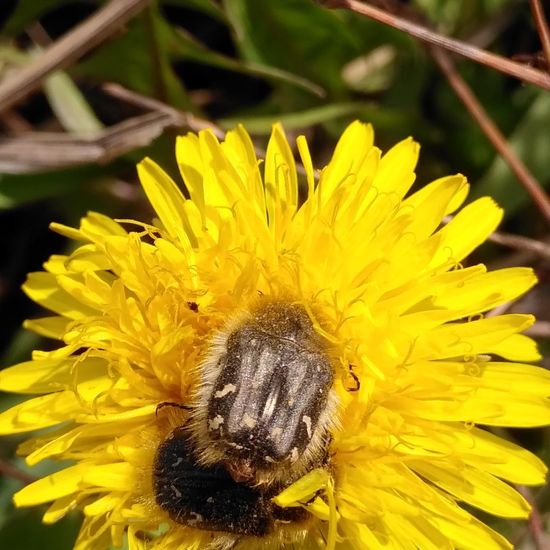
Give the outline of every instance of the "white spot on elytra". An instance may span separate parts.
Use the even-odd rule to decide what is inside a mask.
[[[275,440],[279,438],[281,436],[283,431],[281,427],[277,427],[272,430],[270,435],[271,439]]]
[[[214,397],[217,398],[222,398],[231,393],[235,392],[236,390],[236,385],[232,384],[226,384],[222,389],[214,393]]]
[[[305,415],[302,417],[302,421],[305,423],[308,437],[310,440],[312,436],[312,421],[310,416]]]
[[[256,425],[256,420],[247,413],[245,413],[243,417],[243,419],[242,424],[247,427],[253,429]]]
[[[295,447],[291,450],[290,457],[291,463],[293,463],[297,461],[299,457],[299,455],[297,447]]]
[[[181,498],[182,494],[177,488],[175,485],[171,484],[170,487],[171,488],[173,492],[176,497],[177,498]]]
[[[219,429],[219,428],[224,422],[224,418],[220,415],[216,415],[213,419],[209,419],[208,422],[208,429],[210,430],[214,430]]]
[[[194,512],[189,513],[192,517],[187,520],[187,522],[190,526],[191,525],[205,521],[202,515]]]
[[[170,466],[174,468],[176,467],[183,462],[184,459],[182,457],[178,457],[176,461]]]

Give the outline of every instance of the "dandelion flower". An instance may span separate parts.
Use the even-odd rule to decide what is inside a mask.
[[[241,126],[230,132],[221,144],[210,130],[178,138],[176,153],[186,193],[150,158],[138,164],[139,179],[158,217],[150,224],[89,213],[76,229],[53,223],[52,229],[81,243],[69,256],[51,256],[42,272],[30,274],[23,290],[53,314],[26,322],[29,329],[63,343],[56,351],[35,351],[31,360],[2,371],[0,390],[37,395],[0,414],[0,433],[10,434],[50,428],[22,444],[19,451],[31,466],[47,458],[72,460],[74,464],[23,488],[14,497],[17,507],[50,503],[43,520],[51,524],[78,507],[85,517],[75,548],[101,550],[128,542],[130,550],[195,548],[510,548],[509,542],[470,513],[473,508],[505,518],[527,518],[530,506],[511,484],[542,485],[547,469],[533,454],[495,435],[488,427],[530,427],[550,424],[550,374],[526,363],[540,359],[534,342],[521,333],[535,321],[531,315],[510,314],[484,317],[483,313],[526,292],[537,281],[529,268],[510,268],[490,272],[481,264],[465,267],[460,263],[498,227],[503,211],[488,197],[462,207],[469,185],[461,174],[441,178],[411,193],[420,146],[408,138],[384,154],[374,145],[372,127],[355,121],[345,130],[328,165],[316,176],[305,139],[299,136],[297,146],[306,176],[300,188],[295,161],[282,128],[275,124],[263,164],[258,162],[250,137]],[[240,418],[253,442],[248,446],[228,437],[235,413],[259,409],[259,413]],[[280,459],[257,454],[269,444],[278,452],[287,444],[289,455]],[[222,494],[228,495],[225,508],[207,508]],[[261,442],[259,427],[273,429]],[[286,325],[299,327],[286,337]]]

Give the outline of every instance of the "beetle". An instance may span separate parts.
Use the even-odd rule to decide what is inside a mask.
[[[224,462],[236,480],[251,484],[281,481],[290,477],[297,478],[325,461],[329,431],[335,426],[335,412],[337,401],[332,387],[334,375],[328,352],[303,305],[282,301],[265,301],[243,316],[235,319],[217,335],[202,366],[203,380],[197,395],[197,412],[192,423],[192,430],[200,452],[199,459],[205,465]]]
[[[210,347],[200,366],[200,383],[191,407],[181,406],[191,412],[185,424],[176,428],[160,445],[156,453],[153,471],[154,492],[157,503],[175,522],[203,530],[219,531],[239,536],[267,537],[281,523],[298,526],[310,517],[304,508],[278,508],[271,499],[306,473],[317,467],[328,468],[330,433],[334,426],[337,402],[333,388],[333,369],[327,349],[303,306],[289,301],[264,301],[233,319],[213,337]]]

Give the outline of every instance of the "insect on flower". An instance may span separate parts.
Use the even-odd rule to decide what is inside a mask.
[[[281,509],[271,502],[271,498],[309,471],[318,467],[327,467],[329,432],[334,423],[336,398],[331,389],[334,374],[325,347],[303,306],[283,301],[261,303],[251,311],[234,319],[215,338],[201,368],[202,380],[189,424],[176,428],[160,446],[155,459],[154,488],[157,502],[175,521],[195,528],[260,537],[273,533],[275,523],[291,524],[291,529],[300,536],[294,526],[307,520],[309,514],[301,508]]]

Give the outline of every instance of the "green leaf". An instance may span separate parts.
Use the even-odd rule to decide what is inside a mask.
[[[272,66],[299,75],[312,81],[332,92],[342,91],[345,86],[340,74],[341,66],[351,59],[361,54],[361,41],[356,34],[350,33],[346,23],[346,17],[335,11],[325,9],[316,5],[310,0],[224,0],[224,4],[241,52],[246,60]]]
[[[194,9],[212,17],[217,19],[222,22],[226,22],[226,17],[224,12],[221,7],[212,0],[164,0],[163,4]]]
[[[103,125],[97,118],[78,88],[67,74],[63,72],[58,72],[53,74],[44,81],[44,90],[51,107],[59,121],[65,130],[76,135],[84,137],[91,137],[98,134],[102,130]]]
[[[169,43],[173,38],[173,30],[154,12],[145,14],[130,22],[127,32],[96,50],[87,58],[74,67],[74,74],[102,81],[113,81],[147,96],[159,96],[157,87],[161,84],[167,97],[163,99],[175,107],[185,110],[193,110],[193,105],[181,83],[170,66]]]
[[[61,195],[87,184],[94,180],[107,175],[108,171],[105,167],[95,166],[86,167],[61,171],[54,171],[42,174],[24,175],[16,175],[0,174],[0,210],[12,207],[22,203]]]
[[[43,339],[42,337],[30,331],[20,327],[17,331],[6,349],[1,356],[0,364],[5,365],[13,365],[28,359],[30,357],[33,350],[38,348]]]
[[[45,525],[40,522],[44,510],[38,509],[12,510],[8,511],[4,525],[0,529],[0,547],[5,549],[32,550],[39,548],[62,550],[72,550],[81,522],[79,514],[74,513],[52,525]]]
[[[342,75],[346,83],[352,90],[369,93],[381,91],[387,89],[391,84],[394,79],[396,68],[395,64],[396,50],[392,45],[383,45],[372,50],[366,54],[354,59],[345,65],[342,70]]]
[[[283,114],[277,114],[266,116],[228,118],[218,121],[222,128],[227,129],[232,128],[241,123],[252,133],[260,135],[266,135],[270,133],[273,124],[278,121],[282,123],[285,129],[301,129],[313,125],[331,121],[342,117],[359,116],[360,113],[364,114],[367,109],[365,103],[357,103],[329,104],[319,107],[306,110],[299,112]]]
[[[272,80],[281,81],[304,89],[320,97],[326,96],[324,90],[313,82],[300,76],[278,68],[254,62],[247,62],[231,58],[209,49],[198,41],[188,33],[181,29],[177,29],[172,44],[172,51],[177,55],[185,59],[196,61],[209,65],[237,72],[266,78]]]
[[[68,3],[68,0],[22,0],[17,2],[14,11],[2,30],[2,34],[10,36],[16,35],[23,31],[26,26],[37,19],[50,10],[58,6]]]
[[[550,186],[550,172],[548,168],[549,148],[548,130],[550,126],[550,94],[542,90],[537,96],[526,113],[523,119],[509,138],[509,144],[541,184],[546,187]],[[512,215],[532,200],[501,157],[497,156],[487,172],[478,182],[473,189],[473,198],[489,195],[493,197],[505,210],[507,216]]]

